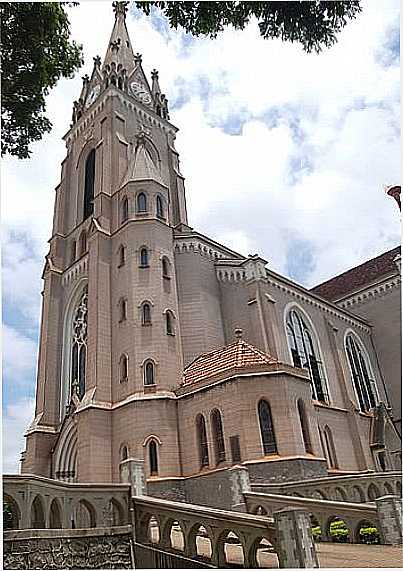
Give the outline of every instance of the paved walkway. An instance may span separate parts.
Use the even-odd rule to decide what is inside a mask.
[[[352,544],[342,544],[322,542],[316,545],[321,569],[322,568],[403,568],[403,546],[370,545]],[[261,568],[278,569],[278,560],[276,554],[263,548],[258,555],[258,561]],[[240,565],[243,560],[241,547],[238,545],[226,545],[227,559],[231,564]],[[209,541],[202,538],[197,538],[198,548],[203,555],[210,555]]]
[[[321,567],[328,568],[403,568],[403,546],[372,545],[350,544],[320,543],[317,546],[318,555]]]
[[[352,544],[340,544],[328,542],[316,543],[320,566],[322,568],[403,568],[403,546],[372,545]],[[260,567],[268,569],[278,569],[278,560],[276,554],[267,549],[260,549],[257,556]],[[225,548],[227,559],[229,566],[240,566],[243,562],[243,552],[240,545],[227,544]],[[197,537],[196,541],[199,554],[207,557],[211,556],[211,545],[208,539],[201,537]],[[172,534],[173,543],[178,549],[183,549],[183,539],[182,534],[175,530]]]

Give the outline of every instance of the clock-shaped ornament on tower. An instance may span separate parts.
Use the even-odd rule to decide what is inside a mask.
[[[147,105],[151,104],[152,100],[147,88],[140,83],[136,81],[133,81],[130,85],[130,90],[134,97],[144,104]]]

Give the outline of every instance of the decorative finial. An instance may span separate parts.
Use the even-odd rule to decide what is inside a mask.
[[[101,57],[98,55],[93,58],[95,68],[96,67],[100,67],[101,63]]]
[[[89,77],[86,73],[82,78],[84,86],[85,85],[89,82]]]
[[[137,64],[141,64],[142,62],[142,55],[140,53],[136,53],[134,57],[135,63]]]
[[[153,69],[151,73],[151,76],[153,80],[157,80],[158,78],[158,71],[155,69]]]
[[[244,331],[240,328],[236,328],[234,331],[236,337],[239,341],[242,340],[243,332]]]
[[[117,40],[111,42],[110,44],[112,51],[116,51],[117,52],[119,50],[121,41],[120,38],[117,38]]]
[[[126,14],[128,10],[127,6],[129,5],[129,1],[114,1],[112,4],[116,19],[118,15],[122,15],[125,19]]]
[[[401,186],[397,185],[392,185],[390,186],[386,186],[384,187],[386,194],[387,194],[396,200],[396,201],[398,205],[400,211],[401,209],[401,201],[400,197],[401,191]]]

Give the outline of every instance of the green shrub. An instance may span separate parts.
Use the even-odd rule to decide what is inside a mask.
[[[330,536],[333,542],[344,543],[348,542],[349,538],[349,531],[344,521],[342,520],[339,520],[331,522],[330,527]]]
[[[380,535],[376,527],[372,527],[368,526],[370,527],[362,527],[359,532],[359,539],[361,543],[368,544],[379,544],[380,542]]]
[[[11,509],[8,503],[7,502],[3,502],[3,529],[5,530],[12,529],[13,517]]]
[[[312,534],[314,541],[321,541],[321,530],[320,526],[315,526],[313,527],[312,528]]]

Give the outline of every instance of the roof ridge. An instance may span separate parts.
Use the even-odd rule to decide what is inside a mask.
[[[319,287],[328,283],[332,281],[358,269],[365,265],[375,261],[394,252],[398,253],[401,249],[400,244],[390,250],[388,250],[353,267],[350,268],[341,273],[334,276],[325,281],[321,282],[313,287],[308,291],[312,291]]]
[[[225,346],[220,347],[212,351],[200,355],[193,360],[183,371],[183,384],[192,384],[204,379],[211,378],[217,375],[232,370],[237,370],[245,368],[272,364],[277,362],[277,359],[248,343],[242,339],[237,339],[236,341]]]

